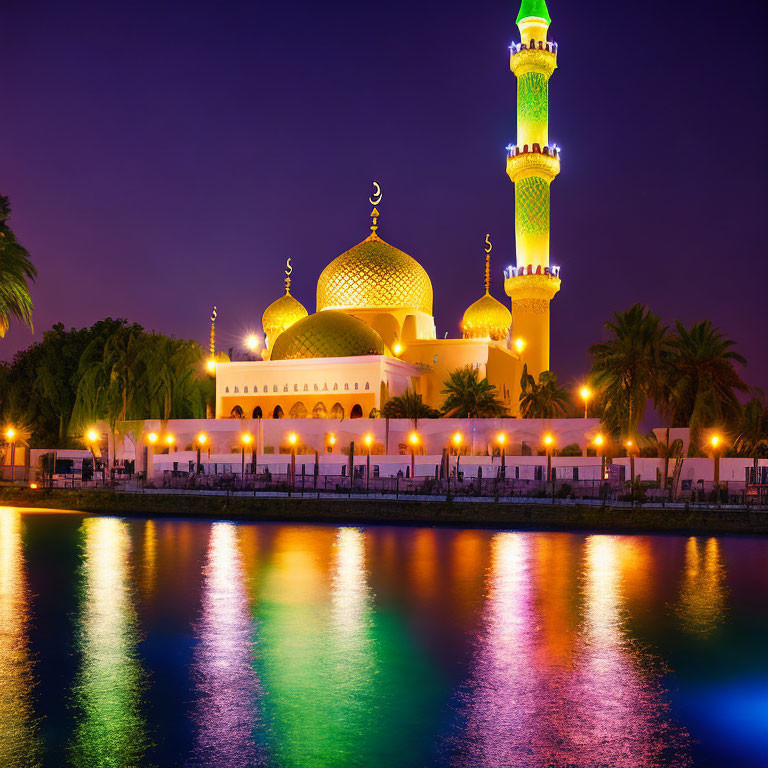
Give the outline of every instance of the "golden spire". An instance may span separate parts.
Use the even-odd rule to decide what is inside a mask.
[[[290,295],[290,288],[291,280],[290,276],[292,273],[293,269],[291,265],[291,258],[288,258],[286,262],[285,275],[285,285],[286,295]]]
[[[373,209],[370,215],[372,220],[371,231],[371,238],[376,238],[378,237],[376,233],[378,226],[377,222],[380,214],[377,207],[380,203],[382,199],[381,187],[377,181],[373,181],[374,191],[374,195],[369,198],[369,202],[373,205]]]
[[[485,293],[489,295],[490,281],[490,255],[492,248],[492,244],[490,240],[490,235],[486,233],[486,237],[485,241],[488,247],[485,250],[486,255],[485,276]]]
[[[217,316],[217,307],[214,305],[211,315],[210,349],[210,353],[212,360],[215,356],[215,323]]]

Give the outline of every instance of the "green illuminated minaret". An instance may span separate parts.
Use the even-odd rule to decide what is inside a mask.
[[[557,65],[557,44],[547,41],[547,32],[551,21],[545,0],[523,0],[517,20],[522,42],[511,45],[511,69],[517,79],[517,143],[508,147],[507,172],[515,187],[516,266],[505,269],[505,291],[511,299],[515,345],[529,372],[535,376],[549,368],[550,328],[550,301],[560,288],[559,267],[551,267],[549,257],[550,203],[550,185],[561,168],[558,148],[548,143],[548,94],[549,80]]]

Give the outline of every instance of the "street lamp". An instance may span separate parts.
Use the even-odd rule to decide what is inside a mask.
[[[254,334],[250,334],[246,339],[246,344],[247,348],[251,351],[255,351],[259,345],[259,341],[258,337]]]
[[[331,453],[333,450],[333,446],[335,446],[337,439],[335,435],[336,434],[330,434],[329,438],[328,439],[328,443],[331,448]]]
[[[253,441],[253,436],[249,433],[245,433],[240,437],[241,443],[241,476],[244,485],[245,465],[245,451],[246,447],[251,445]]]
[[[201,432],[197,435],[196,439],[197,451],[197,473],[199,474],[202,468],[201,461],[201,450],[203,446],[208,445],[208,462],[210,465],[210,446],[208,438],[206,434]]]
[[[369,433],[364,436],[364,442],[366,446],[367,450],[366,459],[366,494],[369,489],[370,469],[370,465],[371,447],[374,441],[373,435]]]
[[[94,476],[95,476],[96,465],[95,456],[94,446],[99,442],[99,435],[97,431],[92,428],[87,431],[85,437],[85,441],[91,453],[92,457],[92,461]]]
[[[514,341],[515,348],[519,355],[523,352],[526,346],[525,340],[519,337]]]
[[[551,482],[551,472],[552,452],[552,448],[554,444],[554,438],[551,433],[547,433],[543,438],[547,459],[547,476],[546,481],[547,483]]]
[[[11,481],[13,484],[15,472],[15,440],[17,433],[13,427],[8,427],[5,432],[5,437],[11,448]]]
[[[147,439],[150,444],[152,445],[156,444],[158,440],[158,435],[154,432],[152,432],[147,435]]]
[[[403,351],[403,345],[399,342],[395,342],[392,348],[392,350],[395,356],[400,356]]]
[[[165,438],[165,442],[168,447],[169,454],[170,454],[176,440],[174,435],[172,433],[168,433]]]
[[[588,417],[588,403],[592,395],[591,390],[587,386],[583,386],[580,391],[580,395],[584,402],[584,418],[587,419]]]
[[[209,358],[206,362],[206,368],[209,373],[213,375],[216,371],[216,362],[214,358]]]
[[[718,508],[720,505],[720,449],[721,439],[719,435],[715,434],[710,437],[710,444],[713,453],[714,467],[714,484],[716,495],[716,501]]]
[[[632,440],[628,439],[625,444],[630,461],[630,469],[631,483],[633,488],[634,490],[635,473],[635,465],[634,444]]]
[[[291,448],[291,487],[293,487],[295,483],[295,465],[296,447],[298,440],[297,434],[292,432],[288,436],[288,442]]]
[[[604,438],[601,433],[594,438],[593,442],[595,446],[597,455],[601,458],[601,480],[606,480],[606,474],[605,457],[603,451],[604,442]]]
[[[501,463],[501,478],[505,480],[506,472],[505,457],[505,453],[506,435],[503,433],[498,433],[496,440],[500,447]]]
[[[411,479],[414,480],[415,478],[415,449],[419,444],[420,440],[419,436],[417,432],[414,431],[409,434],[408,441],[410,447],[411,457]]]

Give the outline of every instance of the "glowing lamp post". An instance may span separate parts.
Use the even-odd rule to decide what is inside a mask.
[[[598,434],[594,439],[593,443],[594,443],[597,455],[601,458],[601,479],[604,480],[606,479],[606,473],[605,458],[603,450],[604,442],[604,438],[602,434]]]
[[[240,437],[241,445],[241,478],[244,485],[245,471],[245,453],[246,447],[250,447],[253,442],[253,436],[249,433],[245,433]]]
[[[456,466],[456,470],[457,482],[459,478],[460,464],[460,456],[461,446],[463,442],[463,437],[460,432],[456,432],[452,437],[452,443],[455,449],[457,458]],[[449,483],[450,481],[450,466],[449,468]]]
[[[496,441],[499,446],[500,450],[501,461],[501,465],[500,478],[505,479],[506,474],[505,451],[506,440],[507,440],[505,433],[500,433],[497,436]]]
[[[392,348],[394,355],[398,357],[402,354],[403,350],[403,345],[399,342],[395,342]]]
[[[588,403],[592,396],[592,391],[587,387],[585,386],[580,389],[580,395],[584,402],[584,418],[587,419],[588,417]]]
[[[328,438],[328,444],[331,450],[330,452],[332,453],[335,445],[336,445],[337,441],[335,434],[331,434]]]
[[[174,446],[176,442],[176,438],[173,434],[169,433],[165,437],[164,441],[168,447],[169,455],[173,450]]]
[[[411,480],[415,480],[415,448],[419,445],[420,441],[419,435],[414,431],[409,434],[408,441],[410,449],[411,461]]]
[[[514,340],[514,345],[518,355],[522,355],[522,354],[526,347],[526,343],[524,339],[518,338]]]
[[[99,436],[98,432],[94,429],[89,429],[86,433],[85,437],[85,441],[87,446],[91,453],[94,473],[95,476],[96,463],[95,456],[95,450],[94,446],[99,442]]]
[[[551,482],[552,468],[552,451],[554,444],[554,438],[551,433],[547,433],[542,440],[545,448],[547,459],[547,468],[546,481],[547,483]]]
[[[374,441],[373,435],[369,433],[364,436],[364,442],[366,446],[366,492],[367,494],[369,489],[370,471],[370,467],[371,447]]]
[[[718,508],[720,505],[720,466],[721,438],[717,435],[712,435],[710,439],[710,445],[713,453],[714,469],[714,485],[716,496],[716,501]]]
[[[209,358],[206,362],[206,369],[210,375],[214,375],[216,371],[216,362],[214,358]]]
[[[17,433],[13,427],[8,427],[5,432],[4,435],[11,448],[11,460],[10,464],[11,474],[11,482],[14,482],[15,470],[15,445]]]
[[[250,334],[246,339],[246,347],[251,351],[255,351],[259,345],[259,341],[258,337],[254,334]]]
[[[202,471],[201,458],[201,449],[207,446],[208,450],[208,463],[210,466],[210,442],[207,435],[204,433],[199,433],[196,438],[197,462],[197,471],[198,475]]]
[[[297,434],[292,432],[288,436],[287,440],[291,450],[291,463],[290,467],[291,483],[291,487],[293,487],[295,483],[295,467],[296,447],[298,440]]]

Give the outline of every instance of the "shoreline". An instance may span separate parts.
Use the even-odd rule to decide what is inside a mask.
[[[586,530],[609,533],[672,533],[692,535],[729,534],[768,535],[768,512],[751,510],[742,507],[696,509],[653,506],[628,507],[519,501],[403,499],[264,496],[187,493],[133,493],[93,490],[31,490],[24,488],[5,488],[0,491],[0,505],[109,515],[174,518],[227,519],[234,521],[354,524],[432,525],[466,527],[522,528],[556,530]]]

